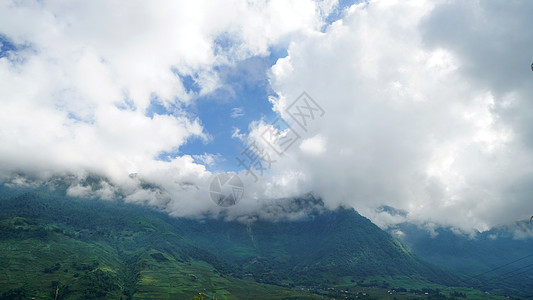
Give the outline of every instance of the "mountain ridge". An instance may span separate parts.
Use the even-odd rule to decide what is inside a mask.
[[[271,222],[259,219],[254,222],[240,222],[236,220],[175,218],[153,208],[116,201],[108,201],[65,196],[60,190],[20,189],[14,192],[3,187],[0,191],[0,229],[1,233],[0,246],[5,249],[29,247],[25,254],[9,252],[4,259],[6,270],[11,276],[0,278],[0,291],[5,293],[23,288],[30,293],[51,293],[60,286],[61,299],[68,299],[91,293],[97,298],[132,299],[147,297],[158,298],[191,298],[196,293],[204,291],[220,299],[257,298],[283,299],[308,297],[308,292],[296,291],[296,287],[314,290],[316,298],[321,293],[335,297],[337,291],[327,290],[333,286],[349,286],[365,289],[374,288],[376,293],[384,293],[391,284],[377,278],[403,278],[412,287],[414,282],[433,287],[457,283],[451,274],[421,260],[400,242],[352,209],[340,208],[333,211],[320,209],[320,199],[295,199],[292,208],[305,206],[308,200],[314,206],[304,218]],[[34,271],[30,271],[20,263],[25,260],[40,266]],[[44,246],[63,255],[57,255],[49,251],[35,257]],[[43,281],[49,283],[48,287],[41,286]],[[31,286],[20,284],[30,282]],[[43,256],[43,261],[35,260]]]

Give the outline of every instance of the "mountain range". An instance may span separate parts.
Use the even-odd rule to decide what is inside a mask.
[[[438,299],[471,297],[480,299],[499,298],[467,286],[459,269],[439,267],[440,261],[432,258],[411,240],[401,240],[384,231],[351,208],[325,209],[321,200],[311,196],[277,201],[275,205],[294,211],[305,210],[305,214],[296,219],[239,221],[201,217],[189,218],[176,218],[150,207],[125,203],[121,200],[108,201],[65,196],[65,190],[46,188],[17,188],[3,186],[0,190],[0,299],[130,299],[191,299],[201,293],[217,299],[272,299],[369,298],[400,299],[433,298]],[[420,256],[411,249],[421,250]]]

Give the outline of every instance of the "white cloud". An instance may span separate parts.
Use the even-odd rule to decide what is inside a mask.
[[[523,12],[531,3],[519,1],[513,5],[495,5],[488,1],[439,2],[431,1],[372,1],[351,7],[341,20],[330,26],[325,33],[315,33],[294,41],[289,48],[289,56],[278,61],[270,73],[271,84],[280,97],[271,100],[274,108],[286,119],[291,119],[285,110],[305,89],[324,108],[326,116],[317,119],[304,135],[299,149],[311,148],[308,141],[318,135],[324,137],[326,150],[317,160],[314,156],[298,155],[295,147],[275,164],[274,170],[301,172],[307,177],[298,184],[305,190],[311,189],[323,196],[326,204],[332,207],[341,204],[351,205],[383,226],[407,220],[403,217],[384,218],[375,213],[376,208],[385,204],[408,211],[408,220],[484,230],[496,224],[522,219],[528,208],[533,156],[529,145],[532,120],[523,113],[516,114],[522,119],[514,119],[509,115],[521,108],[531,112],[531,92],[525,88],[531,82],[529,49],[533,46],[533,39],[523,34],[532,24]],[[511,67],[518,67],[522,57],[522,72]],[[494,29],[498,39],[489,39]],[[512,64],[504,66],[502,59]],[[501,67],[497,71],[492,62]],[[513,80],[506,78],[507,71]]]
[[[269,73],[270,83],[277,96],[269,98],[274,110],[286,120],[292,119],[285,111],[304,90],[327,112],[303,130],[294,121],[290,124],[302,137],[280,157],[260,136],[271,127],[262,120],[251,123],[248,137],[235,128],[232,137],[248,142],[257,141],[275,161],[257,182],[244,171],[239,174],[245,183],[245,198],[230,214],[256,211],[266,199],[296,196],[312,191],[323,197],[328,208],[349,204],[382,226],[406,220],[481,229],[518,219],[529,209],[533,168],[533,113],[530,66],[533,36],[526,34],[533,24],[527,13],[533,4],[525,1],[501,4],[490,1],[370,1],[348,7],[340,19],[323,30],[323,19],[336,9],[337,1],[236,1],[119,2],[5,1],[0,4],[0,33],[22,48],[0,59],[0,140],[0,169],[4,177],[18,171],[46,179],[58,174],[79,174],[69,191],[73,194],[100,193],[101,198],[123,193],[126,200],[161,206],[178,216],[221,211],[208,199],[207,184],[212,176],[199,161],[208,165],[210,156],[179,156],[166,162],[155,159],[162,152],[176,153],[189,138],[209,139],[200,122],[181,108],[221,86],[216,69],[256,55],[267,55],[271,46],[288,47],[288,56],[279,60]],[[110,178],[109,185],[96,190],[77,184],[93,172]],[[387,216],[375,210],[384,204],[408,211],[407,216]],[[157,99],[171,114],[146,116],[151,102]],[[200,89],[191,92],[182,83],[183,76],[191,76]],[[277,134],[283,136],[291,133],[283,128]]]
[[[244,141],[246,137],[244,133],[241,133],[240,129],[235,127],[233,128],[232,129],[232,133],[231,137],[238,140],[243,141]]]
[[[236,107],[234,108],[233,108],[231,113],[230,116],[232,118],[238,118],[244,116],[244,109],[241,107]]]
[[[19,173],[45,180],[55,175],[78,174],[79,178],[68,191],[73,195],[92,193],[105,199],[124,193],[128,201],[146,201],[188,214],[196,213],[212,204],[196,188],[205,185],[210,174],[202,164],[212,165],[214,156],[179,156],[169,161],[155,159],[163,152],[174,153],[191,138],[210,139],[198,119],[191,117],[184,109],[197,97],[208,93],[220,86],[216,69],[256,55],[266,55],[273,44],[285,44],[290,36],[319,28],[322,23],[315,3],[308,0],[280,1],[138,1],[115,2],[101,1],[4,1],[0,3],[0,35],[20,49],[0,56],[0,120],[0,168],[3,178]],[[77,184],[89,175],[96,174],[108,178],[113,187],[104,181],[97,190]],[[150,103],[156,101],[169,111],[168,115],[150,114]],[[181,82],[187,75],[193,78],[199,89],[192,91]],[[153,189],[140,189],[148,183]]]
[[[194,160],[201,164],[208,166],[213,166],[216,162],[216,161],[220,159],[220,154],[213,154],[205,153],[201,155],[193,155]]]
[[[304,153],[316,156],[321,154],[325,152],[326,150],[325,142],[323,137],[319,135],[309,138],[305,139],[301,142],[300,146],[300,150]]]

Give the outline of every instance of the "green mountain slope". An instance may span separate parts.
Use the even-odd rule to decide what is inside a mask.
[[[0,204],[0,299],[26,299],[31,296],[40,299],[55,299],[56,290],[58,299],[191,299],[200,292],[222,299],[260,299],[267,295],[271,299],[289,299],[308,298],[308,292],[300,292],[276,286],[258,283],[248,278],[239,278],[229,275],[234,268],[206,250],[201,249],[177,234],[175,226],[167,221],[172,219],[165,215],[145,208],[112,202],[67,198],[41,192],[37,193],[26,193],[2,198]]]
[[[66,197],[61,190],[14,190],[3,187],[0,191],[0,299],[119,299],[189,299],[201,292],[219,299],[308,299],[314,291],[313,300],[323,297],[351,297],[368,298],[371,294],[386,299],[427,297],[426,293],[441,298],[445,296],[438,290],[454,280],[448,274],[420,260],[395,239],[352,210],[342,209],[336,211],[314,210],[305,218],[298,221],[258,222],[247,224],[210,219],[201,221],[182,218],[174,218],[148,208],[115,201],[104,201]],[[300,206],[321,204],[314,199],[295,199]],[[449,289],[448,296],[457,291]],[[464,290],[475,295],[476,291]]]
[[[448,274],[421,261],[416,257],[398,241],[352,209],[340,209],[336,211],[315,212],[303,220],[294,221],[268,222],[262,221],[247,225],[234,222],[223,224],[217,220],[207,220],[201,224],[191,224],[188,231],[181,233],[190,240],[213,253],[226,258],[231,262],[242,266],[243,270],[257,280],[277,284],[297,284],[310,285],[318,283],[316,274],[320,274],[319,282],[326,284],[335,283],[335,279],[345,276],[349,276],[356,280],[379,275],[393,276],[398,275],[423,277],[441,283],[454,283]]]

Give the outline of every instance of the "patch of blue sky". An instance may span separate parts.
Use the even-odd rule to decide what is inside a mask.
[[[155,158],[155,160],[170,162],[171,160],[179,155],[179,153],[177,149],[175,149],[171,151],[162,151],[157,154]]]
[[[166,115],[170,114],[166,107],[163,104],[156,95],[152,95],[151,100],[150,98],[150,103],[145,112],[145,116],[149,117],[153,119],[153,118],[155,114],[162,115]]]
[[[232,136],[236,128],[243,134],[248,133],[248,128],[251,122],[262,119],[266,122],[271,122],[275,120],[276,114],[272,109],[272,104],[268,101],[268,97],[276,95],[268,83],[267,71],[276,63],[279,58],[287,56],[287,50],[281,49],[271,49],[269,56],[257,56],[239,62],[232,66],[219,67],[215,70],[223,84],[220,88],[209,94],[199,98],[188,108],[188,112],[200,119],[206,132],[211,138],[207,143],[204,139],[193,138],[179,148],[179,153],[167,154],[162,155],[168,160],[173,155],[193,155],[212,154],[218,157],[216,163],[212,166],[207,166],[210,171],[236,171],[240,169],[236,159],[246,147],[244,143]]]
[[[153,118],[155,114],[160,115],[182,116],[186,114],[186,111],[179,101],[168,101],[165,103],[155,93],[151,95],[149,106],[146,109],[144,115],[148,117]]]
[[[85,123],[90,125],[94,125],[94,121],[95,123],[93,116],[86,116],[84,117],[79,114],[78,114],[75,112],[69,111],[67,114],[67,118],[76,122],[81,123]]]
[[[137,108],[134,102],[127,93],[123,93],[123,98],[122,102],[119,102],[115,103],[115,105],[118,109],[122,110],[126,110],[135,111]],[[153,118],[153,113],[152,116]]]
[[[24,63],[24,56],[18,54],[22,51],[31,51],[35,52],[35,48],[33,50],[30,44],[17,44],[12,41],[9,37],[1,33],[0,34],[0,59],[5,58],[12,63]]]
[[[368,3],[369,0],[339,0],[338,4],[336,6],[325,19],[325,23],[322,27],[320,31],[325,32],[328,26],[342,18],[346,8],[347,8],[355,4],[364,2]]]
[[[201,90],[201,86],[198,84],[197,79],[197,75],[195,74],[191,75],[185,74],[181,74],[176,68],[172,68],[172,72],[177,76],[179,77],[187,93],[193,93],[198,94]]]
[[[231,51],[232,47],[236,44],[238,44],[238,41],[236,37],[231,35],[231,34],[226,32],[217,36],[214,41],[214,54],[217,55]]]
[[[16,51],[17,49],[17,47],[5,36],[1,34],[0,35],[0,58],[8,56],[9,52],[12,51]]]
[[[184,76],[180,75],[180,78],[184,87],[185,88],[187,93],[199,93],[201,89],[195,78],[192,77],[194,76],[188,75]]]

